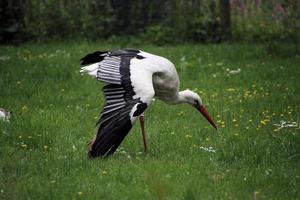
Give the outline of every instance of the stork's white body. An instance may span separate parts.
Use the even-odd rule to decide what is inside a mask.
[[[149,98],[151,97],[151,99],[142,99],[142,101],[147,102],[152,99],[153,96],[166,102],[172,104],[177,100],[177,96],[179,88],[179,78],[176,70],[174,64],[167,59],[159,56],[144,52],[140,54],[146,58],[141,60],[135,58],[131,60],[131,80],[134,87],[134,91],[138,94],[144,94],[140,96],[143,96]]]

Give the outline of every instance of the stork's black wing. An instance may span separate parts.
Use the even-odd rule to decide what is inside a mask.
[[[82,59],[82,64],[98,62],[99,67],[97,73],[97,79],[109,84],[103,87],[103,91],[105,96],[106,102],[102,112],[98,123],[99,125],[98,131],[95,139],[92,143],[90,148],[89,155],[91,157],[95,157],[100,156],[104,157],[114,153],[130,130],[137,117],[144,112],[147,107],[147,102],[142,102],[137,94],[134,92],[130,77],[130,61],[132,58],[143,59],[143,57],[138,55],[139,51],[135,50],[117,50],[119,51],[101,52],[96,52],[88,55]]]

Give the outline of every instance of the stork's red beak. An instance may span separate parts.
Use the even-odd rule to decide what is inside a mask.
[[[217,128],[217,127],[209,115],[207,111],[204,106],[201,105],[199,108],[199,110],[201,113],[208,121],[216,130]]]

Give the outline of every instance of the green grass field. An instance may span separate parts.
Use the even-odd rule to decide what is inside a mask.
[[[79,42],[75,43],[26,44],[18,47],[0,46],[0,106],[13,112],[10,122],[0,121],[0,199],[300,199],[300,133],[299,128],[300,114],[299,110],[300,96],[300,54],[292,50],[296,46],[284,44],[271,56],[263,45],[237,44],[205,45],[190,45],[159,47],[143,45],[135,45]],[[149,146],[149,153],[144,153],[139,124],[137,124],[126,138],[116,154],[107,159],[96,159],[91,161],[87,159],[87,143],[94,135],[96,131],[95,124],[104,102],[101,90],[103,84],[79,73],[79,59],[91,51],[120,48],[137,48],[167,57],[176,65],[181,81],[181,89],[189,88],[198,92],[211,115],[220,127],[216,132],[197,111],[188,105],[169,106],[158,100],[154,101],[145,114]],[[275,125],[279,123],[296,125],[294,127],[279,127]]]

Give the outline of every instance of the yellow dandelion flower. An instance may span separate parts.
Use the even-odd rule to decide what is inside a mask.
[[[84,193],[80,191],[79,190],[78,195],[82,195]]]
[[[260,122],[264,125],[266,125],[266,121],[262,120]]]
[[[26,144],[22,144],[21,147],[23,148],[27,148],[27,145]]]
[[[186,134],[185,137],[188,138],[192,138],[192,135]]]
[[[210,139],[208,138],[204,139],[207,141],[210,141]]]
[[[233,88],[228,88],[227,91],[232,92],[230,91],[235,91],[235,89]]]
[[[23,111],[26,111],[28,108],[25,104],[22,108]]]
[[[184,115],[184,111],[181,111],[176,114],[179,116]]]
[[[107,171],[103,170],[102,173],[102,175],[106,175],[107,173]]]
[[[235,122],[238,120],[234,119],[231,121]]]
[[[47,149],[50,148],[46,145],[42,146],[45,148],[43,149]]]
[[[237,136],[240,134],[236,133],[233,135]]]

